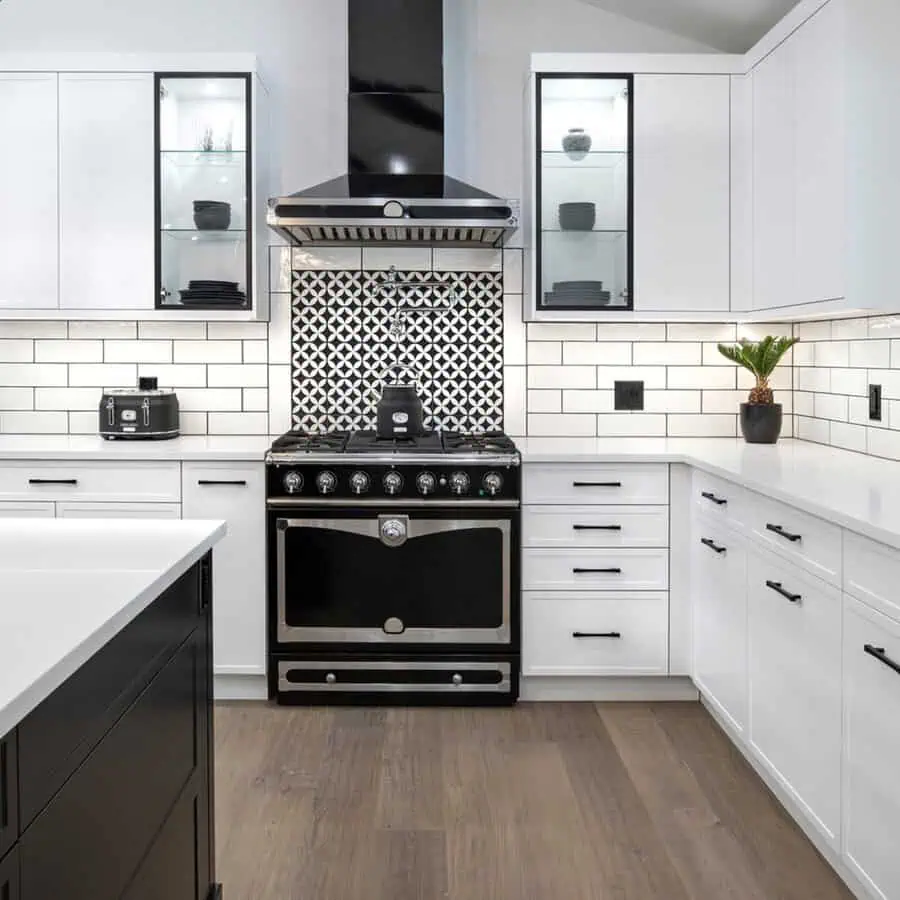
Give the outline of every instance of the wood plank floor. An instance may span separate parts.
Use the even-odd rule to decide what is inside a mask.
[[[545,704],[522,704],[512,709],[289,709],[250,704],[221,704],[216,709],[218,875],[228,900],[708,900],[853,900],[848,892],[699,704]]]

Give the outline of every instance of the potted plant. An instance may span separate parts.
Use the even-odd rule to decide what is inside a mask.
[[[758,443],[773,444],[777,442],[782,428],[783,416],[782,404],[775,404],[773,391],[769,384],[769,378],[786,353],[798,342],[797,338],[767,336],[757,342],[742,340],[736,345],[718,345],[719,352],[729,360],[749,370],[756,379],[755,387],[750,391],[748,402],[740,404],[740,419],[743,436],[748,443]]]

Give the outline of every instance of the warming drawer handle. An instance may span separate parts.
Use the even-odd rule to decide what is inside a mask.
[[[776,582],[768,579],[765,584],[771,589],[793,603],[799,603],[802,599],[802,595],[798,594],[793,594],[783,588],[782,582]]]
[[[898,674],[900,674],[900,664],[887,656],[885,648],[881,647],[877,647],[869,644],[864,644],[864,651]]]
[[[578,531],[605,531],[618,532],[622,531],[622,525],[593,525],[573,524],[573,530]]]
[[[701,496],[719,506],[726,505],[728,503],[727,499],[718,497],[714,493],[710,492],[702,492]]]
[[[78,484],[78,480],[74,478],[70,479],[57,479],[35,478],[29,478],[27,483],[35,485],[64,485],[75,486]]]
[[[572,569],[573,574],[622,574],[622,569],[618,567],[602,568],[584,568],[576,567]]]
[[[614,632],[595,633],[575,631],[576,632],[572,632],[572,637],[577,639],[590,638],[599,638],[620,639],[622,636],[620,632]]]
[[[701,538],[701,543],[712,550],[718,554],[723,554],[727,552],[727,548],[723,546],[717,545],[712,539],[706,538]]]
[[[621,488],[623,483],[619,481],[615,482],[591,482],[573,481],[572,485],[576,488],[590,487],[605,488]]]
[[[247,486],[247,480],[221,480],[201,479],[197,481],[199,486]]]
[[[802,535],[788,532],[782,526],[770,523],[767,522],[766,529],[791,542],[798,542],[802,540]]]

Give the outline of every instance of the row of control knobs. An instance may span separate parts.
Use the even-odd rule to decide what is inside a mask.
[[[462,471],[453,472],[448,479],[441,477],[440,481],[432,472],[424,471],[416,476],[416,487],[419,494],[426,496],[435,493],[439,484],[443,486],[449,485],[451,492],[460,496],[469,492],[471,482],[468,474]],[[337,487],[337,477],[332,471],[324,470],[317,474],[315,481],[317,492],[323,495],[334,493]],[[382,485],[387,495],[396,495],[402,490],[404,483],[403,475],[398,471],[392,469],[383,476]],[[365,471],[359,470],[351,474],[349,482],[351,491],[358,496],[367,493],[371,486],[371,478]],[[488,472],[482,480],[482,489],[491,496],[496,496],[503,487],[503,478],[499,472]],[[283,478],[284,489],[289,494],[299,493],[303,489],[304,481],[302,474],[296,471],[289,471]]]

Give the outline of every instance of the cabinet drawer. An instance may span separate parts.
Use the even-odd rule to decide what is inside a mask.
[[[749,527],[754,537],[761,541],[772,550],[828,582],[837,585],[841,584],[842,539],[840,527],[781,503],[758,495],[752,495],[749,512]]]
[[[664,593],[605,594],[601,593],[539,593],[523,594],[523,675],[537,676],[665,675],[668,668],[668,595]]]
[[[664,464],[602,464],[572,465],[566,464],[526,465],[523,472],[523,500],[524,504],[583,505],[605,504],[652,505],[668,504],[669,488],[668,466]]]
[[[696,510],[714,519],[722,521],[734,528],[743,529],[747,523],[749,496],[747,491],[732,483],[725,480],[695,469],[692,477],[693,503]]]
[[[76,463],[54,462],[31,462],[16,460],[0,464],[0,499],[13,501],[32,500],[54,501],[59,500],[161,502],[180,503],[180,464],[176,462],[80,462]]]
[[[538,548],[523,551],[522,590],[613,591],[664,591],[668,589],[668,551],[664,549],[603,549],[559,550]]]
[[[900,551],[855,534],[844,531],[844,565],[843,582],[845,591],[900,622]]]
[[[522,516],[523,543],[525,547],[540,547],[564,549],[580,547],[645,547],[666,548],[669,542],[669,526],[668,507],[574,507],[532,506],[524,508]]]

